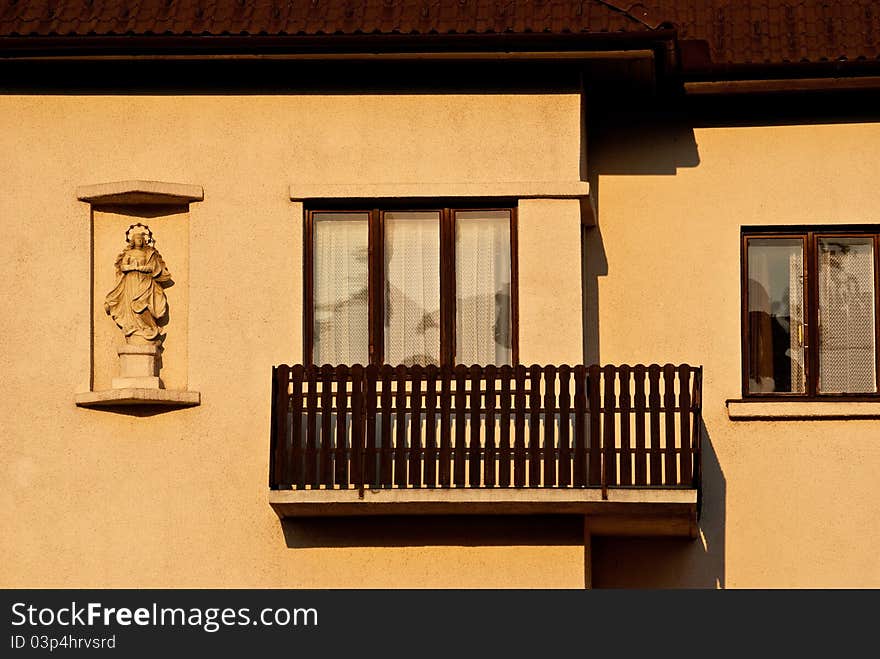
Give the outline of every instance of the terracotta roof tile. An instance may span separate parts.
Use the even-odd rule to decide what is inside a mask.
[[[718,64],[870,59],[880,59],[880,2],[873,0],[384,0],[0,0],[0,36],[107,35],[135,34],[212,35],[237,34],[276,35],[530,33],[594,33],[640,31],[670,26],[676,28],[680,39],[706,41],[712,62]]]

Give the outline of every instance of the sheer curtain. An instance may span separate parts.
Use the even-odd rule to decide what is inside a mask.
[[[314,329],[313,360],[314,364],[367,364],[369,358],[368,301],[368,213],[315,213],[314,218]]]
[[[873,242],[871,238],[842,238],[820,238],[819,243],[819,302],[820,324],[819,359],[819,390],[824,393],[868,393],[876,391],[875,362],[874,275]]]
[[[512,360],[511,313],[511,274],[510,213],[506,211],[463,211],[455,213],[456,336],[456,363],[509,365]]]
[[[423,365],[440,363],[440,243],[439,212],[385,212],[384,217],[384,248],[385,288],[384,321],[384,361],[390,364]]]

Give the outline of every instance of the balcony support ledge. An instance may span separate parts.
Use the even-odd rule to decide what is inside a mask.
[[[592,535],[662,536],[697,537],[697,490],[688,488],[613,488],[608,490],[608,499],[603,501],[600,489],[564,488],[437,488],[431,489],[391,488],[366,490],[362,499],[356,489],[272,490],[269,495],[269,503],[279,518],[379,515],[500,515],[571,514],[589,516]]]

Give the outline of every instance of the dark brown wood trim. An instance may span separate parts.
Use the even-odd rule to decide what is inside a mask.
[[[874,278],[875,324],[875,388],[877,393],[880,393],[880,233],[874,235]]]
[[[519,364],[519,306],[518,255],[518,206],[513,206],[510,210],[510,245],[511,255],[510,259],[511,267],[511,296],[510,300],[511,308],[511,327],[512,353],[511,358],[513,366]]]
[[[303,364],[310,366],[313,362],[314,322],[314,291],[313,284],[314,262],[314,230],[313,211],[309,210],[305,212],[303,238],[303,349]]]
[[[379,365],[383,364],[384,346],[384,308],[385,288],[384,265],[384,250],[385,244],[384,227],[381,221],[381,212],[377,209],[373,209],[370,213],[369,225],[370,247],[370,259],[368,265],[368,279],[369,283],[368,300],[368,322],[370,335],[369,340],[370,350],[369,359],[372,364]]]
[[[804,251],[804,315],[807,320],[804,337],[806,355],[805,364],[806,392],[807,396],[817,396],[819,371],[818,360],[818,346],[820,333],[818,303],[818,261],[815,238],[813,232],[809,232],[802,238],[805,240]]]
[[[740,247],[741,255],[740,273],[741,297],[741,322],[740,326],[741,342],[741,394],[743,398],[749,396],[748,384],[749,380],[749,354],[750,338],[748,318],[748,241],[749,235],[744,232],[741,235],[741,243]]]
[[[441,364],[454,365],[455,353],[456,284],[455,277],[455,229],[453,213],[450,208],[442,208],[440,222],[440,344],[440,356]]]

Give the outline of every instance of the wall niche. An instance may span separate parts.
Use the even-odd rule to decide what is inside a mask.
[[[76,395],[77,406],[97,408],[120,408],[150,406],[158,409],[199,405],[200,394],[187,389],[189,321],[189,204],[204,199],[201,186],[145,181],[126,181],[79,187],[77,198],[90,204],[91,234],[91,391]]]

